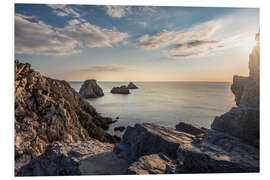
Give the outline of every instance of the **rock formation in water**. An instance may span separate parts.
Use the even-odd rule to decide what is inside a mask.
[[[138,89],[138,87],[132,82],[130,82],[127,87],[129,89]]]
[[[114,143],[119,141],[119,138],[112,136],[104,131],[113,120],[110,118],[105,118],[99,115],[95,109],[71,87],[67,82],[53,79],[44,76],[30,68],[32,66],[27,63],[20,63],[17,59],[15,62],[15,132],[15,165],[17,170],[31,159],[42,154],[49,145],[57,141],[68,142],[84,141],[92,137],[104,142],[109,142]]]
[[[79,93],[82,97],[87,98],[95,98],[99,97],[104,96],[104,94],[102,88],[97,84],[95,79],[92,79],[88,80],[84,81],[84,82],[81,87],[79,91]]]
[[[113,87],[111,91],[112,94],[130,94],[130,92],[128,88],[126,87],[128,86],[122,85],[124,86],[117,87]]]
[[[231,134],[232,135],[240,138],[246,142],[257,147],[259,147],[259,101],[260,96],[259,95],[260,87],[259,83],[260,79],[260,73],[259,67],[260,55],[259,32],[256,36],[257,44],[253,49],[249,57],[249,77],[234,76],[232,85],[231,89],[235,96],[236,105],[239,106],[233,108],[228,112],[219,117],[216,117],[211,127],[213,129]]]
[[[116,127],[115,126],[114,131],[118,131],[123,132],[126,128],[123,126],[118,126],[120,127]]]

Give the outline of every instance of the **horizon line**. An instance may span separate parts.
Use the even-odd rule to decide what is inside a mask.
[[[214,82],[219,83],[232,83],[232,81],[197,81],[199,80],[195,81],[101,81],[103,80],[99,81],[97,79],[97,82],[211,82],[216,83]],[[83,80],[79,81],[81,80],[76,81],[72,80],[65,80],[68,82],[76,82],[74,83],[79,82],[83,82],[87,80]]]

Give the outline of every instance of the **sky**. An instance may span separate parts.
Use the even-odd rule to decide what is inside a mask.
[[[96,79],[100,81],[200,81],[231,82],[234,74],[247,76],[249,55],[256,42],[254,38],[259,29],[259,8],[251,8],[179,7],[137,6],[109,6],[46,4],[16,4],[14,17],[15,29],[15,58],[23,62],[29,62],[34,69],[49,77],[69,81],[83,81],[87,79]]]

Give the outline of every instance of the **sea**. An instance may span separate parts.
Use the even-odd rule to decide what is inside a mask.
[[[102,88],[105,95],[103,97],[87,99],[90,104],[96,108],[97,112],[104,116],[113,118],[120,117],[116,123],[110,125],[108,132],[114,135],[122,136],[123,133],[113,131],[116,126],[132,126],[138,123],[142,123],[146,122],[151,123],[155,123],[163,126],[175,128],[175,126],[180,122],[188,123],[198,127],[210,128],[211,124],[216,116],[219,116],[228,111],[235,105],[234,96],[230,89],[231,83],[227,82],[134,82],[139,89],[130,90],[130,95],[114,94],[110,93],[111,88],[116,86],[127,85],[129,82],[97,82],[100,87]],[[69,82],[70,86],[78,92],[83,82]]]

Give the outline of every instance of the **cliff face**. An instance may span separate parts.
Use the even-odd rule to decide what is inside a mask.
[[[30,63],[23,64],[16,60],[15,63],[15,141],[15,165],[17,169],[31,159],[43,153],[48,145],[56,141],[69,142],[74,142],[95,138],[101,141],[114,143],[119,141],[119,139],[105,132],[103,128],[113,121],[111,118],[104,118],[100,116],[92,106],[73,89],[69,85],[67,82],[48,78],[30,68]]]
[[[249,77],[234,76],[232,85],[231,89],[235,96],[235,100],[238,107],[233,108],[228,112],[219,117],[216,117],[211,127],[213,129],[225,132],[240,138],[248,143],[257,147],[259,147],[259,106],[260,98],[259,94],[260,88],[260,72],[259,67],[260,55],[259,32],[256,36],[257,44],[253,49],[249,57]]]

